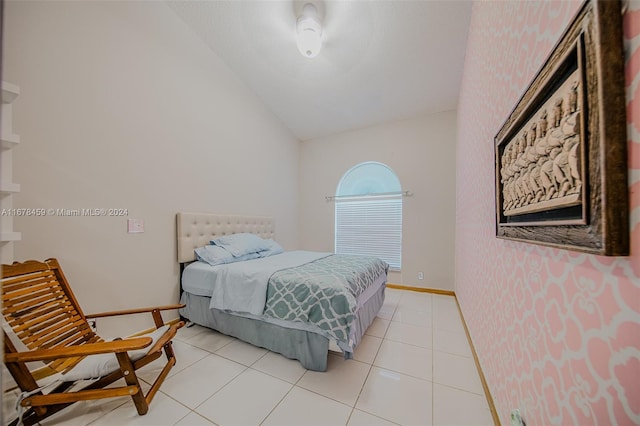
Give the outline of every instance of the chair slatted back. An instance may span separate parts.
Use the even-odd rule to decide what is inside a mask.
[[[56,259],[49,259],[44,262],[32,261],[10,265],[3,265],[2,278],[2,312],[6,326],[10,327],[13,335],[29,350],[71,346],[102,341],[102,339],[93,332],[76,300]],[[62,371],[76,364],[82,358],[66,358],[50,362],[48,367],[56,371]],[[10,346],[5,345],[6,350],[16,350],[16,345],[14,341]]]

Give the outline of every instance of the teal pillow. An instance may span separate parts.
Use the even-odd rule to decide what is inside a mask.
[[[259,253],[250,253],[240,256],[235,256],[223,247],[212,245],[208,245],[194,250],[196,258],[213,266],[253,259],[260,257]]]
[[[264,250],[268,250],[271,246],[265,240],[254,234],[246,233],[238,233],[224,236],[211,241],[211,244],[225,249],[235,257],[242,256],[251,253],[257,253]]]

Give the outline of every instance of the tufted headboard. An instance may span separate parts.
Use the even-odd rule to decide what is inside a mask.
[[[177,217],[177,242],[178,262],[183,263],[195,261],[194,249],[209,244],[210,240],[229,234],[242,233],[252,233],[264,238],[274,238],[275,231],[274,222],[271,217],[259,216],[248,216],[226,215],[207,213],[194,213],[178,212]]]

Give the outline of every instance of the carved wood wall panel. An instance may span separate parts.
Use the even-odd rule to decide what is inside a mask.
[[[496,233],[498,237],[605,255],[627,255],[629,251],[626,131],[621,10],[619,1],[590,1],[585,3],[560,40],[543,66],[495,137],[496,187]]]

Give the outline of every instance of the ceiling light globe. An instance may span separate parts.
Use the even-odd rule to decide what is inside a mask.
[[[304,30],[298,34],[297,45],[298,49],[302,55],[308,58],[312,58],[317,56],[320,50],[321,46],[321,36],[316,32],[312,30]]]
[[[297,31],[297,45],[298,49],[303,56],[310,58],[317,56],[320,50],[322,42],[322,28],[319,19],[311,12],[315,12],[315,8],[312,9],[305,7],[304,14],[298,19],[296,27]],[[308,4],[307,6],[313,6]]]

